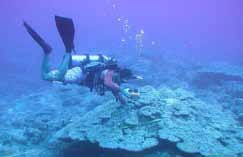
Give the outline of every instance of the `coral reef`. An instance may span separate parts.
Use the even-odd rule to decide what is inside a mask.
[[[188,153],[199,153],[206,156],[211,155],[225,154],[226,155],[234,155],[242,153],[243,147],[242,141],[240,139],[240,131],[239,124],[235,121],[230,112],[223,112],[221,107],[216,104],[207,104],[193,97],[193,94],[182,89],[178,89],[167,92],[171,89],[162,90],[164,89],[156,90],[150,86],[146,86],[140,89],[142,96],[137,102],[131,101],[125,106],[121,106],[113,101],[109,101],[99,106],[93,110],[80,117],[76,117],[72,119],[72,122],[56,133],[52,140],[57,141],[56,139],[63,141],[88,141],[92,143],[98,143],[100,147],[112,149],[122,149],[130,151],[141,151],[155,146],[164,141],[169,141],[176,144],[176,147],[181,150]]]
[[[234,65],[225,63],[215,63],[203,67],[197,71],[192,80],[191,85],[195,87],[194,90],[196,94],[197,97],[207,102],[215,102],[223,106],[224,110],[231,110],[234,115],[236,118],[241,124],[242,127],[243,125],[243,101],[242,103],[243,95],[243,88],[242,84],[243,80],[243,70],[241,66]]]
[[[90,93],[88,89],[73,85],[62,86],[56,85],[33,94],[25,96],[12,103],[2,102],[12,107],[1,108],[0,123],[0,156],[12,156],[17,155],[54,157],[55,156],[64,156],[68,153],[72,152],[74,157],[75,151],[69,148],[79,148],[78,153],[82,152],[82,147],[89,145],[101,154],[96,157],[107,156],[123,156],[125,152],[127,157],[141,157],[140,152],[150,151],[147,153],[141,153],[146,157],[154,156],[158,157],[171,156],[191,157],[199,156],[222,155],[234,157],[243,153],[243,99],[242,95],[243,91],[243,86],[239,84],[241,75],[237,70],[231,70],[234,72],[225,72],[225,70],[213,70],[213,68],[202,68],[196,67],[197,71],[190,71],[186,64],[180,63],[180,67],[179,71],[167,70],[171,73],[162,77],[164,71],[155,75],[149,75],[147,80],[156,80],[157,88],[150,86],[142,86],[148,82],[143,82],[140,86],[139,90],[141,95],[137,101],[129,100],[127,104],[122,106],[114,100],[111,94],[107,94],[103,97]],[[206,83],[207,88],[194,88],[194,92],[188,88],[188,82],[196,86],[201,83],[196,81],[201,75],[205,76],[203,87]],[[160,86],[161,79],[166,80],[173,79]],[[179,78],[185,71],[187,68],[186,76]],[[162,69],[154,69],[153,74]],[[213,76],[208,79],[208,74]],[[154,151],[158,147],[162,149]],[[167,152],[169,146],[171,151]],[[225,67],[226,71],[231,71]],[[128,152],[132,154],[127,155]]]

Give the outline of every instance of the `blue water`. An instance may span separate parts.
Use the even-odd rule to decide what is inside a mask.
[[[4,157],[17,156],[21,157],[44,156],[50,157],[57,156],[71,157],[75,156],[104,157],[116,156],[121,157],[177,157],[217,155],[232,156],[239,156],[243,154],[243,64],[242,54],[243,50],[243,19],[242,8],[243,4],[241,0],[222,1],[212,0],[186,1],[154,0],[146,1],[132,0],[72,0],[68,1],[26,0],[0,0],[0,7],[0,46],[1,56],[0,69],[1,73],[0,82],[0,156]],[[179,133],[184,127],[180,128],[177,120],[188,122],[188,126],[196,127],[193,122],[198,122],[202,128],[210,128],[201,133],[205,135],[208,134],[218,140],[204,139],[210,142],[203,144],[199,142],[190,147],[197,145],[196,149],[188,150],[179,146],[173,140],[160,138],[157,145],[138,151],[120,146],[116,147],[98,145],[103,142],[98,137],[94,137],[94,141],[88,138],[82,142],[71,139],[71,144],[59,143],[53,146],[53,140],[60,131],[70,125],[74,121],[84,118],[85,113],[96,113],[97,107],[104,106],[111,101],[114,106],[118,105],[110,93],[100,98],[95,92],[91,92],[86,88],[78,86],[65,86],[53,84],[41,79],[41,63],[43,56],[42,50],[29,36],[23,26],[23,21],[27,21],[53,48],[51,55],[51,65],[56,68],[60,62],[65,52],[63,43],[57,31],[54,19],[55,15],[72,18],[75,26],[75,48],[78,54],[95,54],[100,53],[117,58],[120,66],[130,68],[145,79],[141,81],[132,81],[124,86],[137,88],[142,91],[141,96],[145,95],[150,107],[166,109],[160,116],[171,112],[170,117],[178,130],[179,143],[186,140]],[[117,122],[125,117],[121,109],[114,113],[119,115],[108,120]],[[191,112],[190,103],[200,104],[201,101],[206,104],[204,110],[199,107]],[[141,107],[135,107],[130,103],[124,112],[136,111],[139,116]],[[144,90],[145,86],[152,86],[157,92],[159,100],[154,101],[152,90]],[[154,138],[161,129],[156,126],[148,136]],[[172,103],[176,103],[182,115],[176,116],[176,107],[170,109]],[[168,121],[163,116],[158,118],[155,112],[152,120]],[[139,126],[147,121],[138,116]],[[208,113],[208,121],[200,118],[205,115],[201,113]],[[189,129],[188,134],[194,137],[193,130]],[[223,117],[214,116],[211,112],[216,112]],[[138,100],[138,104],[143,104],[142,100]],[[161,104],[153,107],[153,103]],[[131,132],[137,129],[129,128]],[[213,146],[220,148],[209,149]],[[201,139],[195,135],[194,139]],[[192,115],[201,115],[196,118]],[[210,109],[212,105],[215,111]],[[109,138],[103,135],[105,140]],[[165,128],[170,126],[166,123]],[[111,110],[112,106],[106,110]],[[221,118],[221,122],[216,120]]]

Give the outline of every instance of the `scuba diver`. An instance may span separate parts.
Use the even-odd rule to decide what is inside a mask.
[[[119,67],[115,58],[104,55],[103,54],[93,55],[86,54],[80,55],[75,54],[73,55],[70,53],[75,52],[74,45],[74,35],[75,31],[74,26],[72,19],[62,17],[58,16],[55,16],[55,20],[57,28],[65,47],[66,52],[60,65],[57,69],[51,70],[49,63],[49,59],[52,48],[30,25],[24,22],[24,26],[32,38],[37,42],[39,46],[43,49],[44,55],[42,63],[42,79],[53,82],[61,82],[65,84],[69,83],[73,83],[89,87],[92,92],[93,88],[98,94],[103,95],[105,94],[105,91],[109,90],[121,104],[125,104],[126,102],[123,96],[130,97],[135,97],[139,96],[138,90],[127,89],[129,88],[123,89],[120,87],[121,83],[127,82],[127,80],[134,79],[142,79],[142,77],[133,74],[130,69],[122,68]]]

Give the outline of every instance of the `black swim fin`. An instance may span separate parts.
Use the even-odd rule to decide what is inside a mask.
[[[46,54],[50,53],[52,50],[51,46],[44,41],[37,32],[33,30],[34,29],[29,26],[31,25],[28,25],[24,20],[24,23],[23,24],[27,31],[30,35],[40,46]]]
[[[66,52],[70,53],[70,52],[74,51],[74,35],[75,31],[74,26],[72,19],[58,16],[55,16],[55,20],[58,31],[60,35],[65,46]]]

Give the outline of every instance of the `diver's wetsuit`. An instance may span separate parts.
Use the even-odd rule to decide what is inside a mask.
[[[84,67],[88,64],[96,62],[104,63],[108,61],[111,58],[104,55],[71,55],[68,53],[66,53],[61,64],[58,69],[54,70],[50,70],[49,61],[49,54],[45,54],[44,57],[42,67],[42,76],[44,80],[53,81],[60,81],[66,83],[74,83],[81,84],[84,78]],[[71,64],[70,62],[71,60]]]

